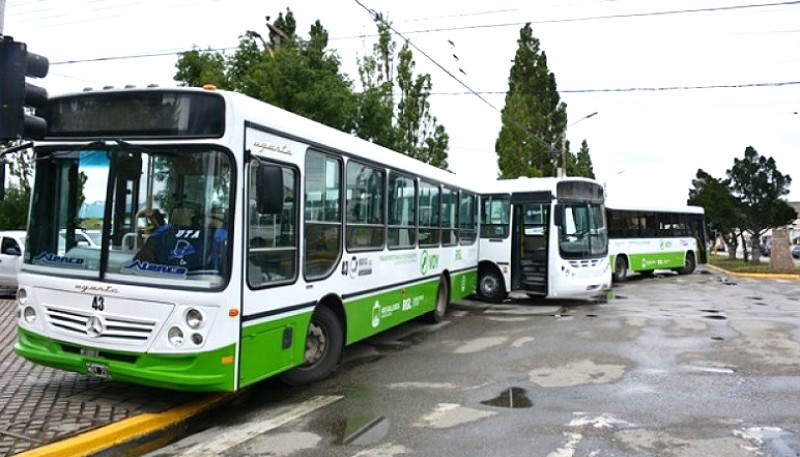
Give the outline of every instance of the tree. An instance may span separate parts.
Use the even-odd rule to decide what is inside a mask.
[[[508,81],[508,90],[501,116],[502,125],[496,144],[499,170],[501,178],[553,176],[556,168],[554,156],[560,157],[552,145],[560,146],[566,130],[567,117],[565,104],[560,100],[554,74],[548,70],[546,54],[540,48],[540,41],[532,35],[531,24],[527,23],[520,31],[518,46]]]
[[[731,258],[736,258],[737,236],[737,229],[743,225],[740,209],[740,201],[730,192],[730,179],[721,180],[713,177],[702,169],[697,169],[696,178],[692,180],[693,188],[689,190],[689,197],[686,204],[703,207],[706,217],[708,233],[714,234],[716,240],[716,234],[722,235],[728,247]]]
[[[785,200],[780,199],[788,194],[791,183],[791,177],[780,173],[773,158],[760,156],[752,146],[748,146],[745,150],[744,158],[740,160],[735,158],[733,167],[726,172],[730,182],[730,189],[734,196],[738,198],[741,204],[740,208],[743,219],[743,229],[751,235],[753,255],[753,262],[758,263],[760,250],[760,238],[766,230],[789,224],[797,218],[797,213]]]
[[[427,74],[414,75],[415,64],[409,42],[405,42],[395,56],[396,43],[391,39],[391,24],[380,14],[376,14],[375,19],[379,34],[378,42],[373,46],[373,54],[364,58],[358,67],[362,88],[356,132],[358,136],[443,169],[447,169],[447,151],[449,144],[449,137],[444,129],[431,114],[428,99],[432,87],[431,76]],[[396,91],[398,100],[395,106],[394,99]]]
[[[13,179],[0,204],[0,228],[25,230],[27,225],[31,188],[31,183],[33,176],[33,160],[32,149],[26,149],[8,156],[10,160],[2,166],[8,166],[9,174]]]
[[[581,144],[580,150],[574,156],[571,152],[567,156],[568,163],[567,172],[568,176],[574,176],[585,177],[595,179],[591,158],[589,152],[588,142],[584,139]]]
[[[295,34],[296,24],[292,11],[287,8],[285,15],[281,12],[273,24],[267,23],[270,38],[266,40],[258,32],[248,31],[241,37],[236,51],[230,57],[218,52],[193,50],[182,54],[176,65],[175,80],[186,86],[201,86],[208,83],[214,84],[223,89],[237,91],[346,132],[353,132],[357,99],[353,89],[353,84],[341,70],[341,63],[337,54],[328,48],[328,33],[318,20],[310,27],[308,40],[302,40]]]

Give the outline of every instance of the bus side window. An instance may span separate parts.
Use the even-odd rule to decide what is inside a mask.
[[[309,150],[306,157],[305,172],[306,205],[304,268],[305,276],[310,279],[321,279],[328,276],[334,272],[341,256],[342,236],[342,162],[335,157],[317,151]]]

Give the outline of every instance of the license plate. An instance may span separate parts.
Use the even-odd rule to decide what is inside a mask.
[[[87,370],[89,375],[96,377],[106,379],[110,378],[109,374],[108,367],[104,365],[100,364],[92,363],[87,363]]]

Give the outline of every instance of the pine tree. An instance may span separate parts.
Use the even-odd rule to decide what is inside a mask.
[[[566,105],[560,100],[554,74],[548,70],[546,53],[541,50],[539,40],[533,36],[531,27],[529,22],[520,31],[518,47],[508,81],[509,86],[501,116],[502,126],[496,144],[500,174],[501,178],[553,176],[561,157],[560,153],[567,122]]]

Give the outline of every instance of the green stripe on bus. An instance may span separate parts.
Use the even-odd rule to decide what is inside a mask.
[[[436,305],[439,277],[434,277],[427,281],[413,285],[397,288],[354,300],[346,303],[347,323],[347,345],[376,334],[411,319],[432,311]],[[449,285],[451,301],[462,299],[474,292],[477,279],[477,270],[472,269],[453,274]]]
[[[685,254],[682,250],[677,252],[667,252],[639,254],[628,254],[630,264],[628,269],[635,271],[680,268],[684,267]]]

